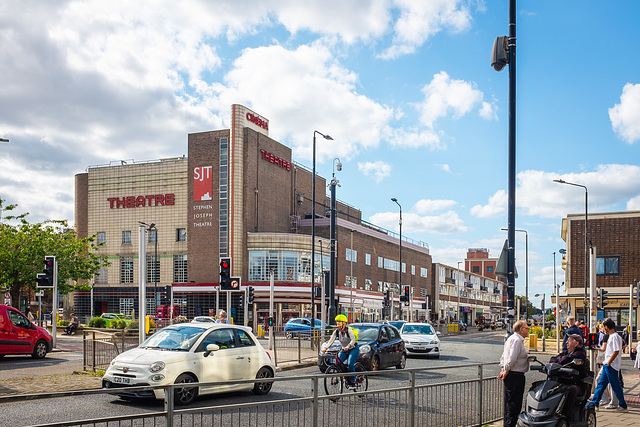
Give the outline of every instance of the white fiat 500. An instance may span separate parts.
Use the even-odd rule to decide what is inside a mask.
[[[405,323],[400,330],[401,336],[405,343],[406,350],[408,354],[417,354],[428,355],[437,358],[440,356],[440,340],[439,338],[440,332],[435,332],[431,325],[424,323]]]
[[[256,394],[263,395],[269,393],[273,382],[263,382],[236,384],[240,380],[273,378],[275,370],[275,366],[269,355],[251,332],[249,327],[226,324],[186,323],[169,326],[158,331],[136,348],[125,352],[113,359],[102,380],[102,388],[120,388],[116,394],[122,398],[149,398],[164,399],[164,391],[160,389],[152,391],[132,393],[126,391],[126,387],[152,385],[185,384],[185,386],[175,389],[175,403],[181,405],[190,404],[198,394],[208,394],[250,389]],[[217,385],[199,387],[188,387],[187,383],[224,382]]]

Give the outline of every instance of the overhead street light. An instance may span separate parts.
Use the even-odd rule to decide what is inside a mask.
[[[401,293],[402,291],[402,208],[400,204],[396,198],[391,198],[391,201],[395,202],[399,207],[399,287]],[[409,306],[409,321],[411,321],[411,306]]]
[[[580,187],[585,190],[585,222],[584,235],[585,257],[585,270],[584,293],[584,303],[585,321],[588,321],[588,328],[592,327],[592,318],[589,308],[589,299],[588,295],[589,281],[589,256],[588,233],[588,188],[584,185],[568,182],[561,179],[552,180],[558,183]]]
[[[331,136],[323,134],[316,130],[314,130],[313,137],[313,166],[312,175],[313,173],[312,182],[312,245],[311,268],[311,318],[313,319],[311,323],[312,333],[312,337],[315,327],[315,231],[316,209],[315,211],[316,203],[316,134],[320,135],[327,140],[334,140]]]

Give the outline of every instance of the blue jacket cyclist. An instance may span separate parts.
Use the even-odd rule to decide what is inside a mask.
[[[355,365],[359,354],[359,350],[356,338],[354,332],[347,325],[347,317],[342,314],[335,317],[338,328],[334,330],[332,335],[328,342],[328,348],[332,345],[336,338],[338,338],[342,348],[338,355],[341,361],[345,362],[347,359],[347,365],[350,372],[355,372]],[[346,388],[352,389],[355,388],[355,376],[351,376]]]

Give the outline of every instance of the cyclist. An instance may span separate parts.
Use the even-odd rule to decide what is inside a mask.
[[[333,333],[327,344],[327,348],[332,345],[336,338],[338,338],[342,348],[338,355],[341,361],[345,362],[346,359],[349,372],[355,372],[355,365],[359,354],[359,350],[356,337],[352,329],[347,326],[347,316],[340,314],[334,318],[338,327]],[[347,389],[355,389],[355,376],[351,376],[349,381],[347,381]]]

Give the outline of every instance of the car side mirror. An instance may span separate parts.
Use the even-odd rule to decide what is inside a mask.
[[[436,335],[439,336],[441,335],[441,332],[440,331],[436,331]]]
[[[220,348],[218,345],[214,344],[209,344],[206,346],[206,350],[204,354],[204,357],[208,357],[211,353],[219,350]]]

